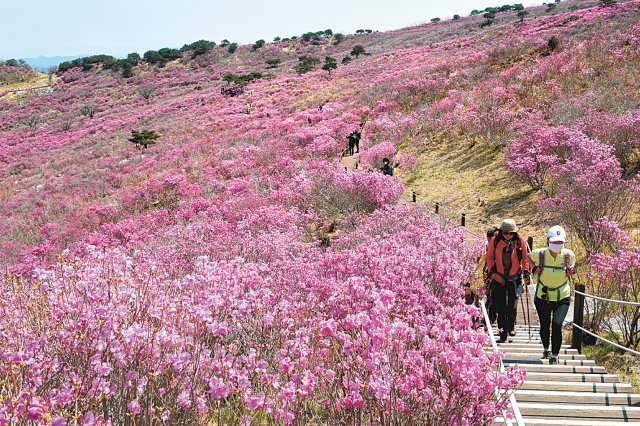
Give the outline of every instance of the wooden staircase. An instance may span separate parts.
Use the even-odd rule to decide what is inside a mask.
[[[499,350],[505,353],[503,361],[506,368],[516,365],[528,372],[522,385],[515,393],[516,404],[526,425],[544,426],[549,425],[640,425],[640,394],[636,394],[631,385],[622,383],[615,374],[608,374],[605,368],[597,365],[569,345],[562,346],[557,365],[549,365],[548,359],[541,359],[543,348],[539,335],[539,326],[534,324],[527,326],[520,311],[517,324],[516,328],[517,334],[504,343],[498,343]],[[532,323],[537,321],[536,311],[529,306],[529,315]],[[504,424],[504,419],[498,418],[494,424]],[[493,347],[487,346],[486,351],[494,351]],[[519,311],[523,310],[520,304]]]

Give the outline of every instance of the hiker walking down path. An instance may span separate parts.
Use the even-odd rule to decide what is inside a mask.
[[[487,246],[486,261],[490,281],[488,291],[491,298],[490,303],[497,313],[498,317],[498,327],[500,331],[500,343],[506,342],[508,335],[515,335],[515,323],[517,312],[517,305],[521,291],[526,291],[526,287],[522,286],[523,278],[527,285],[530,281],[530,258],[527,246],[523,238],[518,235],[516,223],[513,219],[504,219],[502,223],[498,234],[491,238]]]
[[[394,168],[391,166],[390,161],[388,158],[384,158],[383,161],[383,166],[380,170],[382,171],[384,175],[391,176],[393,176],[394,172]]]
[[[534,250],[530,256],[530,260],[536,265],[535,272],[537,276],[537,284],[534,304],[538,313],[540,324],[540,337],[544,346],[543,358],[549,358],[549,364],[556,364],[563,340],[562,335],[562,327],[570,305],[571,290],[569,284],[569,279],[573,274],[575,266],[575,255],[572,250],[565,248],[566,232],[561,226],[556,225],[550,228],[547,233],[547,239],[548,247]],[[551,352],[549,349],[550,335],[551,333]]]

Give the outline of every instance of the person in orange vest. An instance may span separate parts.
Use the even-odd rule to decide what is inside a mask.
[[[517,311],[517,305],[521,291],[526,291],[526,287],[522,285],[523,279],[527,285],[530,281],[530,258],[528,248],[523,238],[518,235],[516,223],[513,219],[504,219],[500,227],[499,233],[491,238],[487,246],[486,257],[486,263],[489,274],[489,286],[488,293],[491,297],[490,306],[494,307],[498,315],[498,327],[500,331],[500,343],[506,342],[509,334],[515,335],[514,329]]]
[[[538,278],[534,303],[540,320],[540,337],[544,347],[543,358],[549,358],[549,364],[556,364],[563,340],[562,335],[562,327],[570,305],[571,290],[569,286],[569,278],[573,275],[575,266],[575,255],[573,251],[565,248],[566,232],[561,226],[557,225],[550,228],[547,233],[547,247],[534,250],[530,256],[530,260],[536,265],[535,274]],[[550,333],[551,335],[551,352],[549,348]]]

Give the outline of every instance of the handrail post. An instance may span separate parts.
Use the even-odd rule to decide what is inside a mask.
[[[466,226],[466,214],[464,213],[462,213],[461,218],[461,226],[464,227]]]
[[[415,203],[417,199],[417,195],[415,191],[412,191],[412,201]]]
[[[441,203],[437,202],[435,204],[435,213],[438,214],[439,214],[439,210],[440,204]]]
[[[573,323],[579,326],[579,327],[583,327],[585,297],[581,294],[575,292],[574,308]],[[572,349],[576,349],[581,354],[582,338],[582,330],[578,329],[577,327],[573,327],[572,338]],[[584,293],[585,291],[585,286],[579,283],[575,285],[575,290]]]

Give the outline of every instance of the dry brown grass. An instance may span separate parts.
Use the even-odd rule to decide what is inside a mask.
[[[476,140],[446,140],[447,136],[439,135],[427,140],[419,153],[420,163],[412,173],[399,170],[399,175],[407,185],[405,196],[410,199],[412,189],[418,193],[417,202],[434,207],[436,202],[440,203],[442,212],[458,223],[461,213],[466,213],[467,227],[483,233],[489,226],[498,226],[504,217],[513,217],[519,225],[523,236],[533,236],[537,242],[541,242],[549,223],[544,213],[538,206],[538,195],[527,186],[515,179],[505,167],[505,154],[501,148]]]

